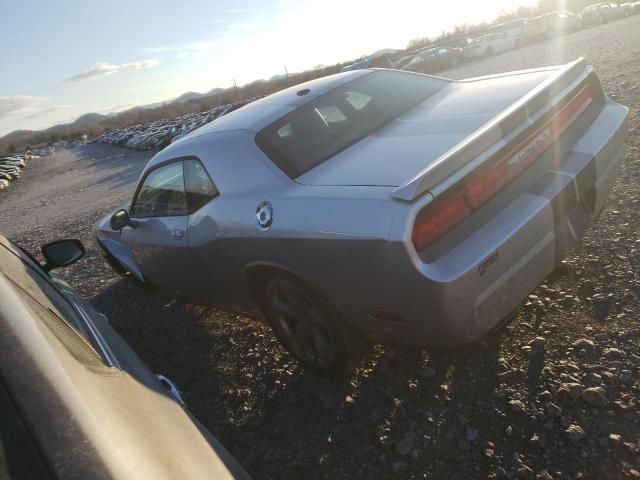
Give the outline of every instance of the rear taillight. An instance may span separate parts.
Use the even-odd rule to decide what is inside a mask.
[[[466,202],[463,194],[459,194],[438,200],[429,208],[425,209],[419,213],[414,224],[412,235],[412,240],[414,245],[417,250],[421,250],[425,248],[434,241],[452,228],[472,212]]]
[[[487,163],[491,166],[473,174],[461,182],[459,187],[455,187],[455,193],[446,194],[429,205],[417,215],[412,232],[412,243],[419,252],[456,226],[476,209],[480,207],[522,172],[544,153],[593,101],[593,94],[588,83],[573,97],[550,119],[523,140],[499,154],[498,161]]]

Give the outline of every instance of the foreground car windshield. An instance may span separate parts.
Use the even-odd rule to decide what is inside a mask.
[[[315,99],[261,131],[256,137],[256,143],[289,177],[295,178],[305,173],[362,139],[428,98],[447,84],[446,80],[404,72],[390,71],[375,71]]]

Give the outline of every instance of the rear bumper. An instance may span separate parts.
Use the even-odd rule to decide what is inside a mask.
[[[603,109],[586,132],[546,173],[544,177],[522,192],[496,214],[481,222],[472,232],[457,239],[454,247],[429,262],[411,255],[404,244],[404,256],[398,254],[394,275],[395,303],[389,307],[377,307],[357,305],[342,305],[344,312],[365,335],[376,340],[444,346],[453,346],[473,342],[498,326],[551,272],[587,227],[600,213],[610,193],[624,155],[628,109],[607,99]],[[399,320],[394,322],[379,320],[369,315],[371,311],[397,314]]]

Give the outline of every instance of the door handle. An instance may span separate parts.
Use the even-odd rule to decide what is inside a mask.
[[[171,236],[177,241],[178,241],[182,240],[184,235],[184,231],[180,229],[174,229],[173,231],[172,229]]]

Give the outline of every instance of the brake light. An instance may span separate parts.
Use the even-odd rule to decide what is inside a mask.
[[[436,202],[428,208],[419,213],[414,224],[412,235],[412,240],[414,245],[417,250],[422,250],[442,235],[451,229],[471,213],[463,195],[460,194],[453,197],[446,198]]]
[[[448,194],[430,204],[417,215],[412,233],[412,243],[419,252],[449,231],[475,210],[479,208],[541,156],[554,141],[559,138],[588,106],[593,100],[591,88],[588,83],[548,121],[505,153],[501,153],[497,161],[488,163],[493,166],[472,175],[462,182],[461,188],[453,194]]]
[[[505,164],[503,164],[489,171],[489,173],[469,185],[466,192],[467,198],[471,207],[476,208],[483,204],[505,186],[509,179],[509,175]]]

